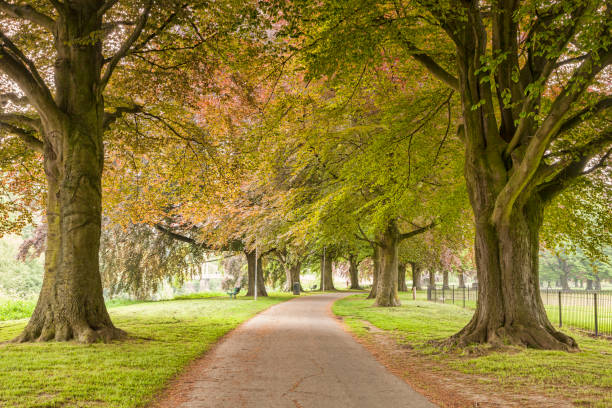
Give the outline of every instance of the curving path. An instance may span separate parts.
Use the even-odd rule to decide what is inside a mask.
[[[163,407],[202,408],[206,407],[223,408],[253,407],[272,408],[402,407],[419,408],[436,407],[403,381],[389,372],[365,349],[350,336],[331,315],[329,309],[332,302],[348,294],[326,294],[314,296],[306,296],[276,305],[248,321],[227,337],[204,358],[191,368],[184,378],[179,378],[177,387],[156,406]]]

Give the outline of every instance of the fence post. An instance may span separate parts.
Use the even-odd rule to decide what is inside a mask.
[[[435,285],[433,287],[433,294],[434,302],[437,302],[437,289]]]
[[[428,286],[427,289],[427,300],[430,301],[432,300],[432,290],[431,286]]]
[[[453,284],[452,291],[452,303],[454,306],[455,298],[455,288]]]
[[[594,303],[594,320],[595,336],[598,336],[598,311],[597,306],[597,292],[595,292],[593,293]]]
[[[463,291],[463,305],[464,309],[466,305],[465,303],[466,299],[465,294],[465,286],[464,284]]]
[[[413,285],[412,290],[413,300],[416,300],[416,287],[414,286]]]
[[[559,327],[562,327],[562,291],[559,291],[558,294],[559,313]]]
[[[443,284],[442,289],[442,303],[445,303],[445,289]]]

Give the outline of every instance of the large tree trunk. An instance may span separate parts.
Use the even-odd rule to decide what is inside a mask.
[[[101,43],[82,40],[97,38],[101,29],[101,17],[96,17],[96,5],[80,2],[65,6],[65,14],[59,16],[56,46],[58,52],[55,68],[56,101],[60,111],[42,115],[44,135],[44,165],[48,186],[47,213],[48,232],[43,283],[37,305],[26,328],[16,341],[52,340],[63,341],[73,339],[89,344],[100,339],[107,341],[125,336],[124,332],[114,327],[104,304],[98,257],[101,229],[101,180],[103,165],[103,131],[104,103],[100,90],[100,68],[102,64]]]
[[[392,307],[401,305],[398,295],[397,287],[398,281],[398,248],[400,240],[398,228],[395,222],[391,221],[382,236],[380,242],[381,261],[378,279],[378,286],[376,294],[376,300],[375,305],[382,307]]]
[[[361,289],[359,285],[359,275],[357,257],[354,255],[350,255],[349,258],[349,267],[350,285],[350,289]]]
[[[527,174],[532,170],[525,166],[537,165],[537,160],[521,157],[521,150],[515,149],[512,156],[506,156],[503,151],[515,135],[515,112],[509,106],[501,109],[501,127],[497,121],[491,84],[482,80],[486,74],[482,72],[482,56],[487,55],[487,31],[480,17],[480,11],[471,3],[465,3],[466,21],[456,33],[457,69],[462,107],[463,122],[461,135],[466,145],[464,174],[476,225],[475,252],[479,298],[474,316],[464,328],[450,339],[454,344],[489,343],[496,345],[515,344],[537,348],[570,350],[578,347],[573,339],[554,329],[547,316],[540,296],[538,269],[539,231],[542,224],[544,203],[538,190],[540,181],[527,176],[528,184],[511,184],[513,174]],[[498,47],[516,45],[516,39],[511,28],[507,25],[503,27],[512,34],[508,37],[500,31],[493,32],[493,43]],[[536,127],[535,119],[527,118],[522,124],[526,130]],[[519,86],[501,73],[498,79],[509,81],[509,86]],[[505,18],[507,23],[512,17],[500,12],[493,18]],[[513,63],[507,58],[501,68],[507,70]],[[520,142],[529,143],[524,137]]]
[[[262,261],[261,256],[257,257],[255,251],[244,251],[247,258],[248,280],[248,290],[246,296],[254,296],[255,278],[255,268],[257,262],[257,296],[268,296],[266,291],[264,277],[263,278]]]
[[[408,290],[406,282],[406,264],[402,263],[398,263],[398,291],[407,292]]]
[[[495,345],[514,344],[546,349],[573,349],[578,347],[573,339],[555,329],[549,321],[540,296],[538,272],[539,232],[543,216],[543,207],[537,197],[523,203],[513,210],[510,216],[510,222],[495,227],[491,225],[490,216],[483,209],[477,210],[484,201],[477,195],[486,191],[486,187],[480,184],[477,178],[468,177],[468,185],[471,191],[472,202],[476,201],[476,232],[476,254],[478,289],[478,301],[476,311],[471,321],[451,339],[462,345],[487,342]]]
[[[449,274],[448,270],[445,269],[443,272],[443,289],[448,290],[450,289],[449,282]]]
[[[333,261],[334,261],[333,257],[328,254],[325,258],[321,257],[321,267],[320,286],[320,290],[330,291],[334,291],[336,290],[334,286],[333,279]]]
[[[422,290],[422,276],[420,264],[416,262],[410,262],[412,271],[412,287],[416,288],[418,290]]]
[[[373,253],[372,257],[373,265],[372,276],[373,274],[373,280],[371,289],[366,299],[372,299],[376,298],[377,291],[378,287],[378,279],[380,274],[381,262],[381,251],[378,245],[373,245]]]

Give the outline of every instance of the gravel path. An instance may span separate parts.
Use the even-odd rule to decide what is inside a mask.
[[[217,408],[236,408],[240,407],[281,408],[398,407],[425,408],[436,407],[403,381],[389,372],[365,349],[350,336],[332,316],[329,309],[333,301],[348,295],[339,293],[303,297],[279,304],[256,316],[232,333],[202,359],[195,363],[184,376],[180,377],[156,407],[165,408],[173,407],[192,408],[212,407]]]

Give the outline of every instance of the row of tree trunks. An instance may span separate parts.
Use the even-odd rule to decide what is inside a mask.
[[[257,295],[267,297],[267,293],[264,280],[262,266],[262,256],[257,257],[256,251],[244,251],[247,259],[248,281],[248,291],[246,296],[254,296],[255,292],[254,290],[255,284],[255,269],[257,265]]]
[[[330,290],[332,291],[336,290],[334,286],[333,279],[333,264],[334,258],[328,254],[324,257],[321,257],[321,264],[320,289],[326,291]]]
[[[398,291],[405,292],[409,291],[408,290],[406,282],[406,273],[407,265],[403,263],[399,263],[398,266]]]
[[[350,289],[362,289],[359,285],[359,273],[358,268],[359,264],[357,260],[357,256],[352,254],[350,255],[349,256],[349,269],[350,285]]]
[[[410,262],[411,267],[412,271],[412,278],[413,276],[412,282],[413,282],[412,286],[418,290],[422,290],[422,272],[420,264],[416,262]]]

